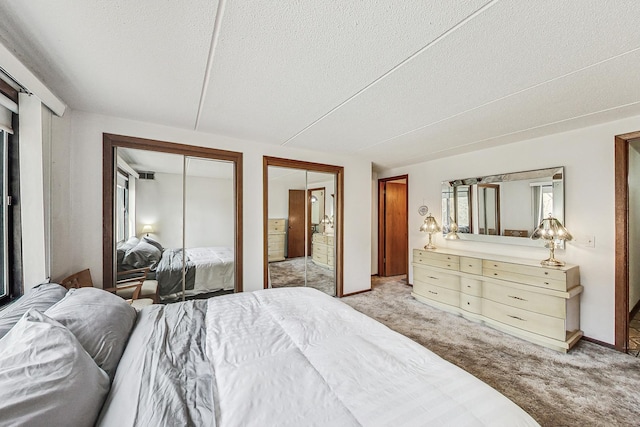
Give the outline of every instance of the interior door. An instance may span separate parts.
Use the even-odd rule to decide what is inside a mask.
[[[288,249],[288,258],[305,257],[306,216],[305,212],[306,200],[306,190],[289,190],[288,231],[287,235]]]
[[[403,182],[386,182],[384,192],[384,240],[383,244],[384,248],[384,276],[391,276],[405,274],[407,273],[408,246],[407,245],[408,230],[407,217],[407,185]]]

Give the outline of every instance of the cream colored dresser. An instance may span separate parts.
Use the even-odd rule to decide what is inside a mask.
[[[579,267],[569,265],[562,267],[544,267],[537,261],[467,252],[443,250],[430,251],[413,249],[413,295],[417,300],[438,308],[460,314],[469,319],[483,322],[495,328],[535,343],[557,350],[565,352],[575,345],[583,334],[580,328],[580,295],[584,288],[579,283]]]
[[[328,268],[333,270],[335,265],[334,244],[334,235],[326,235],[319,233],[312,234],[312,259],[314,263],[323,267]]]
[[[268,262],[281,261],[285,259],[286,222],[286,219],[268,219]]]

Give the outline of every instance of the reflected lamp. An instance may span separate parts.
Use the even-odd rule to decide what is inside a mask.
[[[569,241],[573,239],[572,235],[568,231],[560,222],[559,220],[549,215],[549,217],[542,220],[542,221],[530,237],[534,240],[541,239],[546,240],[546,245],[544,245],[550,249],[550,255],[548,259],[541,261],[541,265],[546,266],[564,266],[565,263],[556,259],[554,253],[556,245],[560,244],[564,241]]]
[[[420,232],[425,232],[429,234],[429,240],[428,244],[423,248],[426,250],[431,250],[436,249],[432,242],[432,235],[440,231],[441,229],[436,220],[430,213],[424,220],[424,221],[420,228]]]
[[[147,238],[149,235],[149,233],[153,233],[154,231],[154,229],[152,225],[150,224],[145,224],[142,229],[142,233],[146,233]]]

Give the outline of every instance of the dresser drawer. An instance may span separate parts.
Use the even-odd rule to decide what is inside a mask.
[[[334,245],[335,236],[326,236],[326,241],[327,245],[331,246],[335,246]]]
[[[440,272],[425,268],[415,267],[414,270],[414,282],[420,282],[427,283],[456,291],[460,291],[460,277],[455,275]]]
[[[520,283],[546,288],[556,290],[563,291],[567,291],[567,283],[563,279],[562,281],[544,277],[527,275],[509,271],[490,269],[483,265],[483,275],[486,277],[490,277],[503,280]]]
[[[333,266],[335,265],[335,261],[334,254],[330,252],[327,255],[327,263],[329,266]]]
[[[483,267],[492,270],[498,270],[506,272],[511,272],[519,274],[566,282],[566,275],[565,271],[558,269],[533,266],[528,265],[516,264],[498,261],[488,260],[483,260]]]
[[[511,306],[563,319],[566,319],[566,301],[564,298],[551,296],[509,287],[487,282],[483,287],[483,297],[490,300]]]
[[[482,296],[483,282],[477,279],[472,279],[465,277],[460,277],[460,291],[465,294],[480,297]]]
[[[482,275],[483,264],[482,262],[483,260],[478,258],[464,257],[460,257],[459,263],[460,267],[460,271],[472,274]]]
[[[268,232],[284,232],[285,230],[285,220],[283,219],[268,219]]]
[[[424,265],[426,265],[452,270],[459,270],[459,260],[457,256],[450,256],[451,259],[447,260],[442,258],[444,256],[441,254],[428,253],[425,251],[419,251],[415,250],[414,255],[413,262]],[[439,255],[438,257],[434,257],[431,255]],[[428,255],[419,255],[426,253]]]
[[[413,292],[419,295],[432,300],[453,306],[459,307],[460,299],[460,293],[456,291],[429,284],[428,283],[416,282],[413,287]]]
[[[323,254],[314,252],[312,258],[315,261],[322,264],[327,264],[327,254],[325,253]]]
[[[459,256],[455,255],[448,254],[435,252],[427,250],[414,249],[414,258],[429,259],[437,261],[459,263]]]
[[[319,233],[316,233],[312,235],[312,242],[315,243],[326,243],[328,237]]]
[[[482,314],[482,299],[479,297],[468,295],[461,293],[460,296],[460,308],[466,311],[477,314]]]
[[[563,319],[536,313],[499,303],[486,299],[482,299],[482,315],[502,323],[527,331],[558,340],[564,341],[566,337],[565,323]]]
[[[269,235],[268,238],[268,248],[271,249],[279,248],[284,249],[284,240],[283,235]]]
[[[312,246],[312,250],[313,254],[323,254],[326,258],[327,252],[328,254],[327,246],[323,244],[319,244],[315,243]]]

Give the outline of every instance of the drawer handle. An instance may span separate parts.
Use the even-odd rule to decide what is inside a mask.
[[[544,272],[545,276],[546,275],[550,274],[548,272]]]
[[[467,302],[467,305],[470,305],[470,302]]]
[[[430,290],[428,292],[432,294],[438,295],[438,293]]]
[[[451,265],[449,264],[446,265],[449,267],[451,267]]]
[[[468,267],[473,267],[473,265],[471,264],[469,264]]]
[[[471,288],[471,285],[467,285],[467,288]]]
[[[510,298],[515,299],[521,301],[527,301],[527,300],[520,297],[509,295],[507,296]]]
[[[493,266],[497,268],[499,266],[495,264]]]
[[[544,282],[545,285],[549,285],[549,282]]]
[[[438,280],[438,278],[433,276],[428,276],[428,278],[436,280]]]
[[[493,272],[494,276],[498,276],[498,273],[494,273]]]
[[[526,321],[526,320],[519,317],[518,316],[508,315],[508,317],[510,317],[514,319],[522,321]]]

